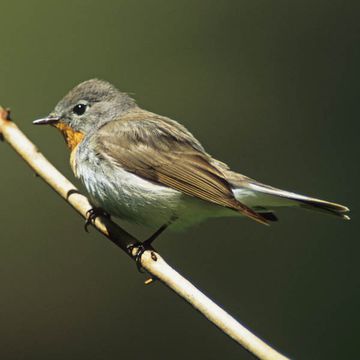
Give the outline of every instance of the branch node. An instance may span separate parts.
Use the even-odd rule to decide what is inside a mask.
[[[11,115],[11,110],[10,108],[6,108],[5,111],[4,118],[8,121],[12,121],[11,117],[10,113]]]
[[[7,121],[11,121],[11,119],[10,112],[11,112],[10,108],[2,108],[0,105],[0,118],[1,118]]]
[[[151,258],[153,261],[157,261],[157,257],[155,253],[156,252],[151,251]]]

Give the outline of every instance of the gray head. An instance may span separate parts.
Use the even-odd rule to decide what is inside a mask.
[[[71,127],[74,131],[78,131],[86,134],[91,130],[97,128],[103,124],[114,119],[121,114],[137,106],[134,100],[125,93],[122,93],[111,84],[105,81],[96,79],[92,79],[81,83],[73,88],[56,106],[54,110],[46,118],[34,121],[36,125],[44,124],[63,125]]]

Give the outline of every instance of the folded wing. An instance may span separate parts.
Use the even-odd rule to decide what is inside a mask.
[[[261,223],[267,224],[265,217],[235,199],[231,186],[224,176],[222,168],[216,164],[189,132],[179,124],[168,119],[154,115],[143,119],[121,119],[107,123],[97,132],[95,145],[99,153],[104,154],[115,164],[145,179],[167,186],[203,200],[232,209]]]

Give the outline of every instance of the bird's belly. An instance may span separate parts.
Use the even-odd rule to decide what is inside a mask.
[[[223,212],[224,208],[212,204],[184,194],[176,190],[146,180],[121,168],[106,164],[91,166],[84,164],[77,167],[77,174],[85,186],[90,196],[92,204],[102,208],[110,214],[130,221],[155,228],[173,222],[171,228],[176,229],[184,228],[200,222],[214,215],[219,212]]]

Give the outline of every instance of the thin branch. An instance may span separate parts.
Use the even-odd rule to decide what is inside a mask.
[[[153,277],[158,279],[184,299],[226,334],[259,359],[271,360],[288,359],[279,353],[253,334],[217,305],[177,272],[169,266],[157,252],[148,250],[143,253],[140,260],[142,267],[148,271]],[[32,169],[82,216],[86,219],[88,211],[92,208],[87,198],[79,192],[73,184],[69,181],[41,154],[37,148],[19,129],[10,119],[9,112],[0,107],[0,135],[7,141]],[[106,217],[98,216],[93,224],[96,229],[128,254],[131,258],[135,259],[138,247],[129,252],[129,245],[137,244],[138,240]]]

